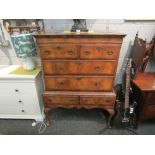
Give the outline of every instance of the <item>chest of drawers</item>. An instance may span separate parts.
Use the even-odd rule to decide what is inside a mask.
[[[44,103],[45,107],[45,113],[49,118],[48,113],[52,108],[60,107],[69,108],[103,108],[109,112],[108,122],[108,126],[111,127],[111,120],[114,114],[115,97],[117,97],[113,91],[113,87],[115,78],[119,54],[124,34],[90,34],[86,33],[78,34],[70,33],[72,34],[61,34],[57,35],[51,34],[45,34],[35,35],[37,43],[39,48],[44,74],[45,91],[43,94]]]
[[[37,121],[43,121],[44,117],[43,104],[42,96],[43,90],[43,85],[42,81],[41,70],[38,70],[35,75],[30,75],[14,74],[10,74],[10,72],[18,68],[20,66],[18,65],[13,65],[3,68],[5,69],[0,70],[0,118],[15,119],[34,119]]]
[[[138,73],[136,77],[137,78],[132,81],[133,93],[134,91],[134,97],[137,103],[138,103],[136,111],[138,123],[139,123],[144,120],[151,119],[155,119],[155,73],[149,73],[145,72],[143,73]]]

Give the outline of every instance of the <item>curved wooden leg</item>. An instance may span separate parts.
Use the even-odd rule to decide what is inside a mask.
[[[45,111],[46,121],[46,125],[49,126],[50,126],[51,122],[51,118],[49,114],[50,109],[49,108],[45,108],[44,113]]]
[[[114,109],[107,109],[107,110],[109,113],[109,118],[108,116],[107,124],[108,128],[111,128],[112,119],[115,114],[115,113]]]

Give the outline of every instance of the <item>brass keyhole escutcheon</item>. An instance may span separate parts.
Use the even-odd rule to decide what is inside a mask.
[[[64,82],[59,82],[59,86],[64,86]]]
[[[77,77],[77,80],[81,80],[81,77]]]
[[[100,83],[96,82],[94,84],[95,86],[99,86],[97,85]]]
[[[57,50],[61,50],[62,48],[62,47],[58,45],[59,46],[55,46],[55,47]]]
[[[99,46],[95,48],[99,51],[103,50],[103,48]]]

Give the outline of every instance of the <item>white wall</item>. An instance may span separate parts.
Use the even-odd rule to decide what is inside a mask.
[[[118,76],[117,77],[117,82],[120,82],[121,74],[120,70],[122,66],[125,57],[130,50],[135,37],[136,33],[139,32],[139,37],[145,39],[149,42],[152,38],[155,33],[155,21],[138,21],[140,22],[132,21],[126,21],[122,19],[97,19],[89,19],[88,18],[87,23],[88,28],[97,32],[114,31],[124,33],[128,35],[124,38],[123,43],[121,50],[118,67],[117,72]],[[73,23],[72,19],[44,19],[45,29],[46,32],[59,32],[68,31],[70,30]],[[5,48],[0,48],[0,64],[20,64],[20,62],[18,58],[16,58],[16,55],[11,44],[11,47],[4,49]],[[154,62],[152,61],[150,66],[149,69],[154,70]],[[10,40],[9,34],[5,33],[6,37]]]

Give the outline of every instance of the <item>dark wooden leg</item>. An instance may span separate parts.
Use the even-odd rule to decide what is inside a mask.
[[[44,113],[45,111],[46,121],[46,125],[49,126],[50,126],[51,122],[51,118],[49,114],[50,109],[46,108],[45,107]]]
[[[109,118],[108,116],[107,124],[108,128],[111,128],[112,119],[115,114],[115,113],[114,109],[107,109],[107,110],[109,113]]]

